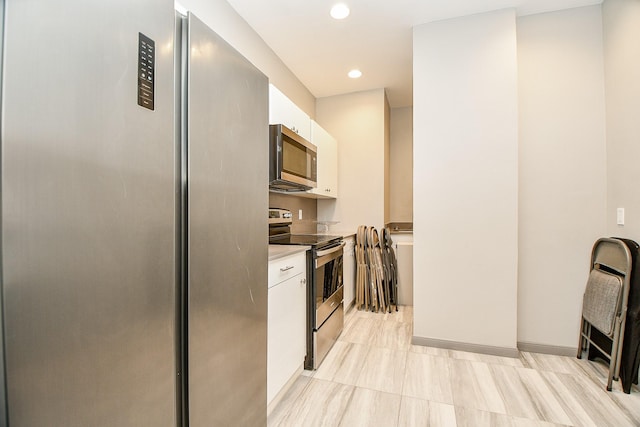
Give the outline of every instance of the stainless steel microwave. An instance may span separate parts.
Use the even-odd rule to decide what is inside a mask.
[[[270,177],[269,188],[283,191],[305,191],[317,187],[317,147],[293,131],[281,124],[270,125]]]

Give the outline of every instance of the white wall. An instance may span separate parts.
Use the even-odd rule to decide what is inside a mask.
[[[391,109],[390,118],[390,222],[413,222],[413,216],[413,107],[408,107]]]
[[[390,221],[390,141],[390,120],[391,114],[388,99],[385,90],[384,97],[384,163],[384,225]]]
[[[512,352],[516,349],[518,173],[516,17],[513,9],[426,24],[414,28],[414,165],[414,202],[414,337],[502,348]]]
[[[180,5],[193,13],[236,49],[266,75],[273,84],[311,117],[315,117],[315,98],[263,40],[233,8],[230,4],[223,0],[178,0]]]
[[[630,238],[640,243],[640,2],[636,0],[604,0],[603,9],[606,95],[608,195],[607,214],[607,231],[608,235]],[[619,206],[625,208],[625,226],[616,226],[616,210]]]
[[[587,278],[591,246],[605,231],[606,180],[605,110],[601,9],[599,5],[519,18],[517,22],[518,40],[519,108],[519,245],[518,342],[531,343],[576,348],[582,298]]]
[[[384,226],[385,204],[384,196],[385,192],[385,111],[389,109],[383,89],[360,92],[316,99],[316,121],[338,141],[338,174],[339,196],[338,200],[318,200],[318,220],[336,220],[341,222],[335,229],[356,231],[358,225],[369,225],[379,228]]]

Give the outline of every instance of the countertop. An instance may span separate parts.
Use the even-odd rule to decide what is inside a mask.
[[[268,260],[271,261],[301,252],[304,252],[312,248],[310,246],[292,245],[268,245],[269,253]],[[354,231],[346,230],[331,230],[327,233],[317,233],[319,234],[323,234],[335,236],[342,236],[343,239],[354,237],[354,239],[356,234]]]
[[[413,234],[413,222],[391,222],[385,225],[389,230],[391,234]]]
[[[302,252],[305,252],[311,248],[310,246],[292,245],[268,245],[268,260],[273,261],[283,257],[291,255]]]
[[[324,233],[320,233],[318,234],[323,234],[340,236],[344,239],[351,237],[355,237],[356,233],[355,231],[351,230],[334,230],[332,229],[328,231],[330,232]]]

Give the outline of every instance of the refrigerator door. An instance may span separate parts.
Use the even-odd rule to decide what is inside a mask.
[[[188,336],[189,426],[194,427],[208,427],[212,425],[266,426],[266,368],[268,229],[267,223],[268,195],[268,79],[196,17],[188,15],[188,90],[187,96],[188,219],[187,253],[188,259]]]
[[[172,0],[125,0],[93,1],[7,0],[3,81],[2,164],[2,275],[8,417],[10,427],[57,426],[176,426],[176,188],[176,145],[174,141],[173,40],[174,16]],[[139,32],[155,41],[155,110],[138,106],[138,54]]]
[[[4,316],[2,302],[2,282],[0,277],[0,426],[7,426],[8,424],[6,402],[6,396],[4,362],[4,342],[3,329],[4,331],[3,320]],[[4,9],[5,7],[4,0],[0,0],[0,58],[4,57],[3,54],[4,17]],[[2,66],[0,63],[0,81],[2,81]],[[2,100],[2,85],[0,85],[0,100]],[[0,219],[1,217],[1,201],[0,203]],[[1,261],[1,249],[0,251],[0,263]],[[1,238],[1,228],[0,230],[0,240]],[[0,276],[1,274],[1,267],[0,269]]]

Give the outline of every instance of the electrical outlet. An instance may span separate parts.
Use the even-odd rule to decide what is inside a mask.
[[[624,208],[617,208],[617,225],[624,225]]]
[[[302,220],[303,218],[303,210],[301,209],[299,209],[299,220]]]

